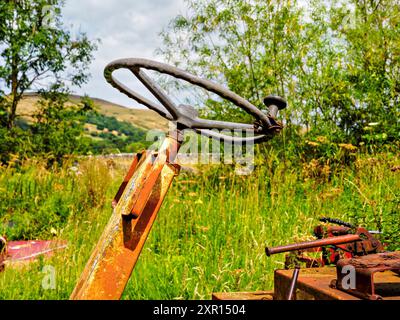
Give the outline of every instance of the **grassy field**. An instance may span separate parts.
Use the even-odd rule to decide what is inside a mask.
[[[318,172],[312,162],[299,166],[286,162],[279,162],[277,155],[272,151],[265,160],[259,162],[253,174],[248,176],[237,176],[231,166],[201,168],[202,176],[183,172],[174,182],[164,203],[123,297],[125,299],[210,299],[212,292],[225,291],[265,290],[273,288],[273,269],[283,267],[283,254],[267,258],[264,252],[265,246],[277,245],[310,238],[313,227],[321,216],[340,218],[369,228],[383,230],[383,238],[391,249],[400,249],[400,237],[398,226],[400,215],[400,170],[393,170],[400,162],[399,155],[390,153],[371,156],[359,155],[350,166]],[[28,238],[46,239],[57,238],[68,240],[68,248],[53,257],[22,268],[6,267],[6,271],[0,275],[0,299],[67,299],[111,213],[110,202],[120,183],[127,163],[93,160],[81,160],[78,167],[67,165],[61,169],[49,171],[39,163],[27,163],[18,173],[11,167],[0,169],[1,232],[11,239]],[[44,290],[41,285],[45,275],[42,271],[45,265],[54,266],[56,271],[56,290]]]

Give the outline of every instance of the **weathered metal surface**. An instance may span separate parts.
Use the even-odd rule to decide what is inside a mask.
[[[384,251],[384,247],[369,231],[364,228],[358,227],[356,230],[356,234],[360,236],[361,240],[357,242],[348,244],[342,247],[341,248],[351,252],[353,256],[368,255],[374,253],[378,253]]]
[[[295,298],[295,293],[297,285],[297,282],[300,271],[300,267],[298,265],[293,271],[293,273],[287,297],[287,300],[294,300]]]
[[[329,265],[335,265],[341,259],[370,254],[378,253],[384,251],[384,247],[381,242],[374,237],[369,231],[364,228],[359,227],[357,228],[348,223],[335,219],[322,218],[321,220],[340,225],[319,225],[314,228],[314,236],[319,240],[310,241],[271,248],[266,248],[266,254],[269,255],[285,252],[294,252],[285,256],[285,268],[292,268],[299,263],[303,263],[307,268],[318,267]],[[320,253],[317,255],[309,255],[309,253]]]
[[[298,277],[294,294],[295,300],[361,300],[361,298],[354,295],[331,287],[331,282],[336,279],[336,267],[323,267],[321,268],[312,268],[302,269]],[[274,291],[242,292],[218,293],[213,293],[212,298],[214,300],[287,300],[287,296],[293,277],[293,270],[276,270],[274,276]],[[383,273],[379,273],[375,275],[375,283],[382,288],[386,288],[394,285],[400,286],[400,276],[390,271]],[[384,298],[390,300],[400,300],[400,296],[398,292],[392,292],[392,294]]]
[[[400,276],[396,274],[397,280],[389,284],[380,285],[375,282],[375,275],[380,272],[394,271],[398,273],[400,270],[400,252],[388,252],[384,253],[373,254],[347,259],[339,260],[337,264],[337,280],[332,282],[333,286],[351,294],[365,299],[376,300],[381,300],[388,296],[400,295]],[[354,283],[355,288],[344,287],[344,284],[347,284],[347,278],[349,274],[349,266],[355,271],[354,275],[355,279]]]
[[[167,161],[174,158],[177,148],[177,141],[171,138],[166,138],[158,153],[146,152],[139,161],[126,186],[114,208],[111,218],[87,264],[70,298],[75,299],[119,299],[123,292],[140,254],[160,207],[174,177],[177,173],[178,168]],[[155,180],[140,179],[144,176]],[[139,208],[132,214],[132,209]],[[147,188],[147,183],[152,186]],[[150,195],[146,190],[150,190]]]
[[[323,217],[318,220],[321,222],[333,224],[344,227],[348,227],[346,228],[351,229],[357,228],[354,225],[348,222],[346,222],[342,220],[335,218],[325,217]]]
[[[4,270],[4,262],[6,258],[7,251],[7,242],[5,238],[1,236],[0,237],[0,272]]]
[[[176,121],[179,130],[188,129],[192,129],[199,133],[215,139],[220,139],[236,143],[251,142],[255,143],[270,139],[276,133],[282,129],[282,125],[275,118],[279,109],[286,108],[286,101],[280,97],[272,96],[267,97],[264,101],[270,112],[264,112],[240,96],[218,84],[194,76],[185,71],[175,67],[154,61],[143,59],[131,58],[129,59],[120,59],[112,62],[107,65],[104,71],[104,75],[107,81],[114,87],[131,98],[153,110],[165,118],[172,121]],[[212,121],[199,118],[197,110],[193,107],[189,105],[176,105],[152,79],[148,77],[142,69],[152,70],[181,79],[212,92],[229,101],[241,108],[256,119],[255,123],[251,124],[227,122],[225,121]],[[130,70],[136,77],[152,94],[157,99],[160,104],[151,101],[129,88],[114,77],[113,72],[121,68]],[[247,130],[257,134],[257,136],[247,137],[237,137],[221,134],[211,129],[243,130]]]
[[[123,215],[128,216],[132,214],[133,207],[140,201],[145,202],[144,199],[139,198],[140,190],[146,185],[148,176],[153,173],[156,165],[157,165],[157,169],[156,174],[159,175],[160,173],[160,163],[161,161],[161,166],[165,164],[165,160],[157,158],[154,153],[150,152],[146,152],[141,158],[138,163],[135,170],[121,195],[117,204],[115,205],[114,210],[118,212]],[[134,214],[134,218],[138,217],[140,213],[138,214]],[[134,162],[137,160],[135,158]]]
[[[273,291],[258,291],[256,292],[235,292],[213,293],[212,295],[212,300],[273,300]]]
[[[72,294],[70,299],[119,299],[124,290],[167,191],[174,177],[179,169],[177,165],[172,165],[182,141],[183,129],[192,129],[211,138],[220,139],[234,143],[256,143],[271,138],[273,134],[278,133],[283,126],[275,120],[278,110],[286,108],[286,102],[282,98],[270,96],[265,101],[270,112],[265,113],[238,95],[223,87],[206,80],[194,76],[180,69],[150,60],[142,59],[121,59],[108,64],[104,71],[104,76],[109,83],[123,93],[140,103],[157,112],[166,119],[174,121],[175,127],[163,143],[158,153],[148,151],[135,158],[112,203],[114,210],[107,226],[89,260]],[[250,124],[206,120],[198,117],[198,112],[194,107],[186,105],[176,106],[173,102],[154,81],[147,76],[142,69],[154,70],[181,79],[215,93],[221,97],[232,102],[256,118],[257,122]],[[160,104],[155,103],[133,91],[113,77],[113,71],[122,68],[129,69],[157,100]],[[210,129],[248,130],[252,132],[254,136],[246,137],[238,137],[220,134]]]
[[[12,241],[6,242],[5,239],[1,236],[0,243],[1,241],[0,250],[0,271],[4,270],[4,266],[15,266],[23,264],[29,263],[35,260],[40,256],[51,257],[56,251],[64,249],[67,247],[67,242],[58,240],[39,240],[17,241]]]
[[[363,228],[358,228],[338,220],[325,218],[326,222],[339,224],[335,226],[327,225],[317,226],[314,230],[314,234],[319,240],[305,242],[272,248],[265,248],[268,256],[277,253],[295,251],[295,255],[286,255],[285,267],[297,266],[290,280],[286,275],[280,271],[275,272],[275,298],[291,300],[294,295],[299,300],[293,286],[298,285],[300,291],[309,295],[316,299],[335,299],[350,298],[344,294],[364,299],[383,299],[382,294],[388,299],[400,299],[400,252],[384,252],[384,246],[370,232]],[[390,272],[390,284],[387,280],[379,284],[375,282],[377,273]],[[305,262],[307,267],[300,273],[310,273],[311,277],[303,277],[296,280],[300,262]],[[322,270],[323,274],[336,270],[337,277],[327,282],[327,276],[320,277],[316,270]],[[322,258],[309,257],[305,254],[309,252],[322,252]],[[354,272],[353,284],[348,284],[349,272]],[[336,268],[317,268],[329,264],[336,265]],[[327,285],[331,290],[327,289]]]
[[[358,298],[336,289],[331,288],[330,285],[331,281],[335,279],[336,275],[336,268],[332,267],[325,267],[321,268],[302,269],[300,273],[297,281],[295,297],[296,300],[359,300]],[[287,300],[287,294],[289,290],[292,278],[293,270],[276,270],[274,274],[274,300]]]
[[[269,247],[265,248],[267,256],[271,255],[285,252],[296,251],[313,248],[331,245],[336,245],[355,242],[361,240],[359,235],[355,235],[349,234],[351,235],[345,235],[341,236],[333,237],[311,241],[303,242],[292,244],[270,248]]]
[[[27,261],[35,259],[40,256],[45,256],[49,257],[53,255],[55,251],[67,248],[67,241],[39,240],[30,240],[28,241],[11,241],[7,243],[7,256],[6,260],[11,262],[22,261]]]
[[[145,153],[145,150],[144,152],[136,154],[133,155],[133,160],[128,171],[115,196],[112,202],[112,207],[115,208],[115,207],[119,201],[126,187],[133,175],[137,166],[139,161]]]

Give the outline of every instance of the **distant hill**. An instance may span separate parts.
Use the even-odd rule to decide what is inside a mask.
[[[101,99],[95,98],[91,98],[98,108],[98,112],[106,116],[113,117],[120,121],[125,121],[131,123],[133,126],[144,129],[155,129],[166,130],[168,127],[168,122],[152,110],[144,109],[137,109],[129,108]],[[24,95],[24,96],[18,107],[17,113],[24,118],[29,119],[35,109],[35,105],[39,97],[37,93],[29,93]],[[78,101],[83,97],[78,95],[71,95],[70,98],[72,102]]]

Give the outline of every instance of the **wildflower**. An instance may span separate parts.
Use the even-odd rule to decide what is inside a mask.
[[[64,190],[64,186],[62,184],[56,183],[55,182],[54,189],[54,190],[59,191],[60,191]]]
[[[237,270],[233,270],[233,274],[238,275],[239,275],[244,272],[243,269],[235,269]]]
[[[205,232],[209,231],[210,228],[206,226],[201,226],[199,227],[200,231]]]
[[[306,140],[308,141],[305,142],[309,145],[314,147],[319,146],[319,143],[311,141]]]
[[[340,146],[338,147],[340,147],[347,150],[352,151],[356,151],[357,149],[357,147],[351,144],[347,144],[343,143],[338,145]]]
[[[328,142],[328,139],[324,136],[318,136],[316,139],[317,141],[323,144]]]

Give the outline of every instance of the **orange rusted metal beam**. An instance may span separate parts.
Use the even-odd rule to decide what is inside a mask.
[[[115,208],[115,207],[119,201],[128,183],[132,177],[134,173],[139,161],[146,152],[146,151],[141,152],[143,153],[138,153],[135,155],[130,167],[124,179],[119,188],[119,189],[112,202],[112,207]]]
[[[172,164],[179,147],[178,140],[167,136],[158,152],[148,151],[142,154],[140,158],[135,158],[113,202],[114,211],[81,276],[70,298],[75,300],[108,299],[119,299],[122,294],[138,259],[154,221],[173,179],[179,171],[179,166]]]

